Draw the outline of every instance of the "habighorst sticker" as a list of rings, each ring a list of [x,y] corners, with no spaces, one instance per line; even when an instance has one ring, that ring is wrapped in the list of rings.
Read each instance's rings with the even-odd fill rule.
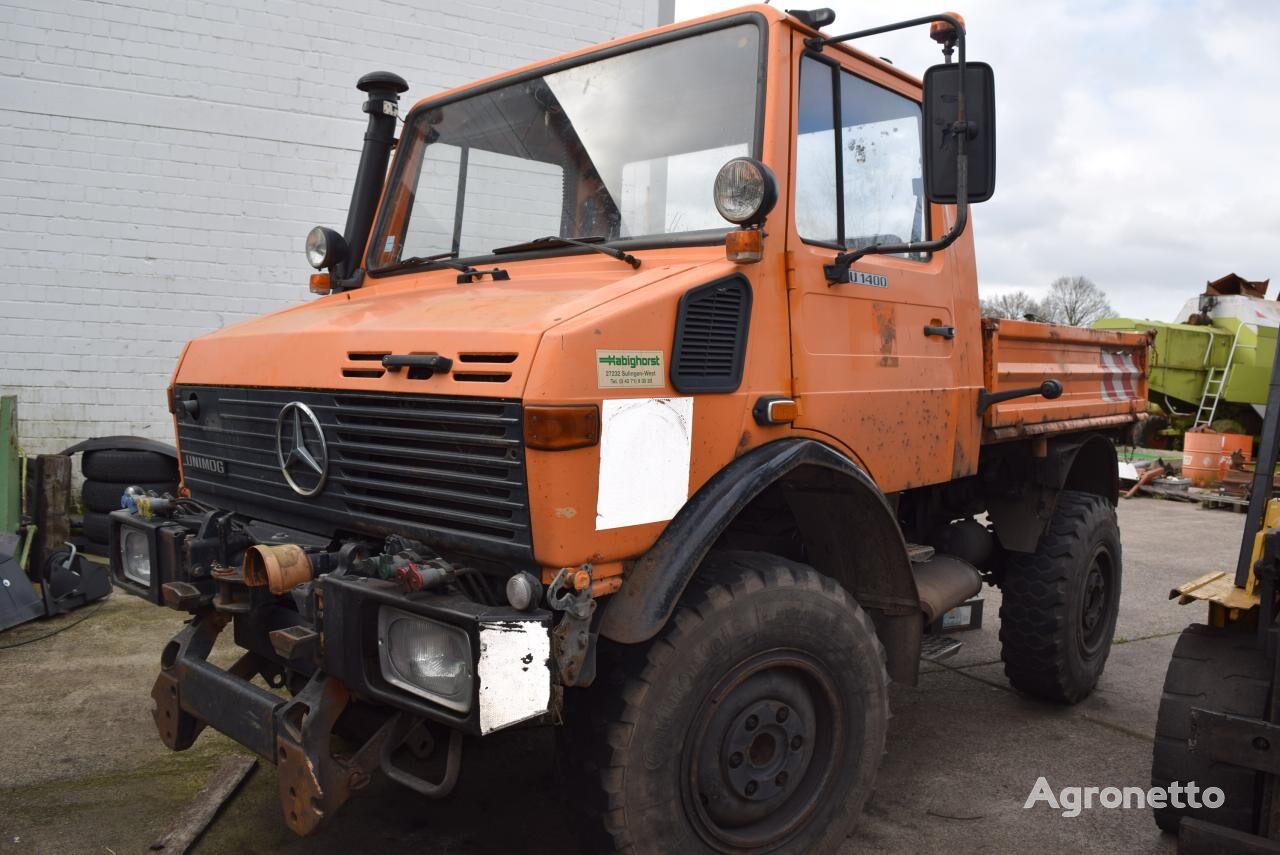
[[[660,388],[665,386],[665,377],[662,351],[622,350],[596,350],[598,388]]]

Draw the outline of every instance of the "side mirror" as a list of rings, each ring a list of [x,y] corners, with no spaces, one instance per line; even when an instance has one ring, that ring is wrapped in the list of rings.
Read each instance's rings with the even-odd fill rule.
[[[960,85],[959,64],[934,65],[926,71],[923,82],[924,172],[926,197],[933,203],[953,204],[959,201],[957,128]],[[991,67],[985,63],[965,62],[964,97],[967,128],[965,147],[968,162],[966,196],[969,203],[984,202],[993,195],[996,170],[994,77]]]

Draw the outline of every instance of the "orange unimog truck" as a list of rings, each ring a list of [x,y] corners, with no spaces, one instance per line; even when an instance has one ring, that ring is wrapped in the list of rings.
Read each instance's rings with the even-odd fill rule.
[[[831,852],[847,836],[871,790],[886,740],[889,680],[915,681],[929,625],[991,583],[1002,588],[1001,638],[1008,677],[1021,691],[1057,702],[1076,703],[1095,687],[1112,641],[1121,581],[1115,444],[1146,409],[1144,336],[980,318],[969,204],[990,197],[995,176],[992,70],[965,58],[963,22],[946,14],[825,38],[833,13],[753,6],[635,35],[422,100],[396,126],[403,79],[382,72],[361,79],[369,125],[345,233],[317,227],[306,240],[315,300],[193,340],[182,355],[169,392],[184,474],[180,497],[129,492],[112,518],[113,573],[121,586],[192,617],[163,652],[153,714],[165,743],[182,751],[208,724],[276,764],[286,823],[309,834],[378,770],[431,798],[449,794],[461,768],[464,741],[517,725],[560,726],[563,770],[592,852]],[[920,80],[849,45],[860,36],[927,25],[945,57]],[[216,637],[229,628],[244,655],[226,670],[207,661]]]

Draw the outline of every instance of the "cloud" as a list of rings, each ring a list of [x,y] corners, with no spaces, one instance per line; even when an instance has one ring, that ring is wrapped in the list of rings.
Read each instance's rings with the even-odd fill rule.
[[[1251,279],[1280,278],[1280,164],[1275,163],[1280,131],[1280,69],[1275,65],[1273,38],[1280,25],[1280,4],[1265,2],[1141,2],[973,0],[957,9],[967,20],[969,58],[989,62],[996,72],[999,165],[995,197],[974,210],[980,290],[986,295],[1020,289],[1041,295],[1058,275],[1085,275],[1099,283],[1121,315],[1168,319],[1208,281],[1231,271]],[[936,2],[836,0],[837,21],[827,32],[844,32],[937,12]],[[918,75],[941,58],[923,28],[867,39],[860,47]],[[715,0],[676,0],[677,21],[731,6]]]

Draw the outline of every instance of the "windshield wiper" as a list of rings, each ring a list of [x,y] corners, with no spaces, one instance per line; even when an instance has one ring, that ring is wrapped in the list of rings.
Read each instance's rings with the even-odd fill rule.
[[[485,275],[490,275],[494,281],[508,281],[510,277],[506,270],[497,267],[487,270],[481,270],[463,262],[456,261],[457,251],[451,251],[428,256],[414,256],[381,268],[376,271],[380,273],[397,271],[412,267],[429,266],[448,267],[459,271],[458,284],[470,284]]]
[[[494,255],[566,246],[582,247],[615,258],[628,264],[634,269],[640,267],[641,261],[634,256],[614,247],[601,245],[606,238],[599,236],[593,236],[573,238],[555,235],[551,235],[493,249]]]

